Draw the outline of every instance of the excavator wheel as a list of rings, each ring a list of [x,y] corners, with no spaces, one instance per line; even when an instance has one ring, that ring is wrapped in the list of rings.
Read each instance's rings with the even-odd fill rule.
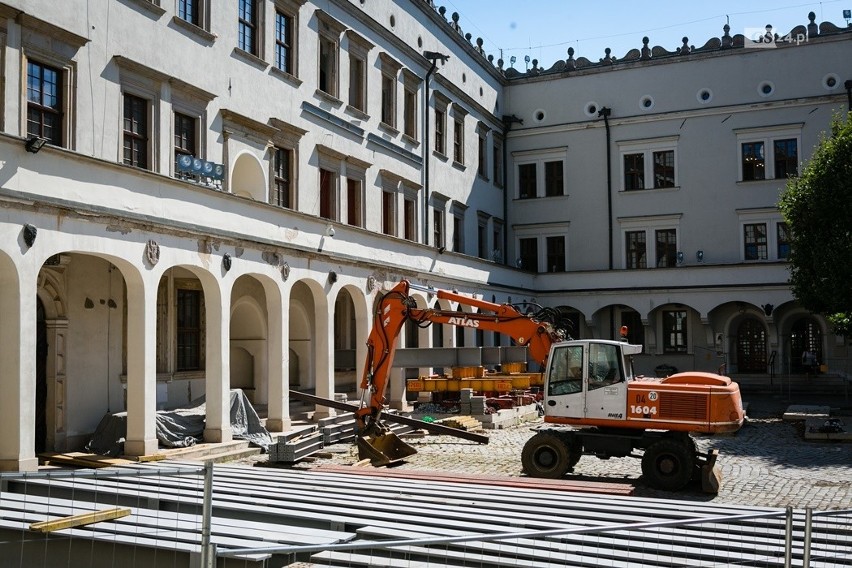
[[[571,467],[572,458],[568,446],[559,436],[546,432],[539,432],[527,441],[522,451],[521,459],[524,472],[531,477],[556,479],[563,477]]]
[[[695,464],[695,456],[692,446],[674,438],[662,438],[654,443],[645,450],[642,460],[642,472],[649,485],[658,489],[670,491],[676,491],[685,487],[692,477]]]

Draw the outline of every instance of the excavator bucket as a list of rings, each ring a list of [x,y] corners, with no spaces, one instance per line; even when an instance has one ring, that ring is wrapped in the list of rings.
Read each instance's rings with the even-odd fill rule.
[[[369,459],[374,467],[394,465],[400,463],[404,458],[418,453],[414,448],[400,439],[397,435],[389,431],[387,431],[370,436],[357,437],[357,445],[359,452],[359,459]]]
[[[707,454],[704,464],[700,466],[700,472],[702,491],[711,494],[718,494],[721,483],[721,471],[718,465],[716,465],[716,460],[718,456],[718,450],[710,450]]]

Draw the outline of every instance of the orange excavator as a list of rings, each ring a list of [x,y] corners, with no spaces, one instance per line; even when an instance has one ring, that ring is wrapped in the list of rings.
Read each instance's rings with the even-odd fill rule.
[[[682,372],[663,378],[650,378],[634,374],[632,357],[641,353],[643,347],[622,341],[590,339],[572,340],[569,333],[570,324],[560,311],[550,308],[523,311],[513,305],[493,303],[446,290],[417,287],[403,280],[377,301],[361,387],[364,399],[356,413],[360,457],[386,464],[412,455],[417,451],[394,435],[382,422],[381,415],[397,339],[407,320],[422,326],[445,324],[497,332],[511,337],[517,345],[528,347],[529,358],[539,364],[545,375],[543,397],[544,425],[525,445],[520,455],[524,471],[532,477],[559,478],[572,470],[583,454],[604,458],[634,456],[633,450],[642,450],[642,473],[651,487],[678,491],[692,479],[699,478],[705,491],[717,493],[721,477],[715,462],[715,451],[700,456],[690,433],[714,434],[736,432],[743,424],[744,414],[738,385],[726,376],[702,372]],[[441,299],[476,308],[474,313],[417,307],[409,290],[418,288]]]

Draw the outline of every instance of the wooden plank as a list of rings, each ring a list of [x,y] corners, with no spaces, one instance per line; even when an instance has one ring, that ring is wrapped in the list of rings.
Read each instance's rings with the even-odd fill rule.
[[[457,474],[416,470],[379,470],[367,468],[354,468],[350,466],[320,465],[311,469],[322,471],[338,472],[347,474],[372,476],[376,477],[414,479],[473,484],[479,484],[530,489],[539,489],[606,494],[630,495],[634,494],[634,488],[631,484],[596,482],[573,480],[545,480],[534,478]]]
[[[47,533],[65,529],[79,527],[93,524],[104,521],[112,520],[127,516],[132,512],[129,508],[112,508],[103,510],[75,515],[57,519],[31,523],[29,529],[36,532]]]
[[[61,463],[67,465],[74,465],[82,467],[99,468],[131,464],[131,460],[78,452],[62,453],[56,453],[46,452],[38,455],[47,463]]]

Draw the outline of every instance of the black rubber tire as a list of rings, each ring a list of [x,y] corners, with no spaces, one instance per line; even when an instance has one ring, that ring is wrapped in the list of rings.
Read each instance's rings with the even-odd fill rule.
[[[678,491],[687,485],[692,477],[695,464],[695,456],[691,445],[676,439],[663,438],[646,449],[642,461],[642,471],[648,485],[654,488],[669,491]]]
[[[569,449],[565,442],[553,433],[539,432],[527,441],[522,450],[521,460],[524,472],[532,477],[541,478],[558,479],[565,475],[570,468],[571,460]]]

